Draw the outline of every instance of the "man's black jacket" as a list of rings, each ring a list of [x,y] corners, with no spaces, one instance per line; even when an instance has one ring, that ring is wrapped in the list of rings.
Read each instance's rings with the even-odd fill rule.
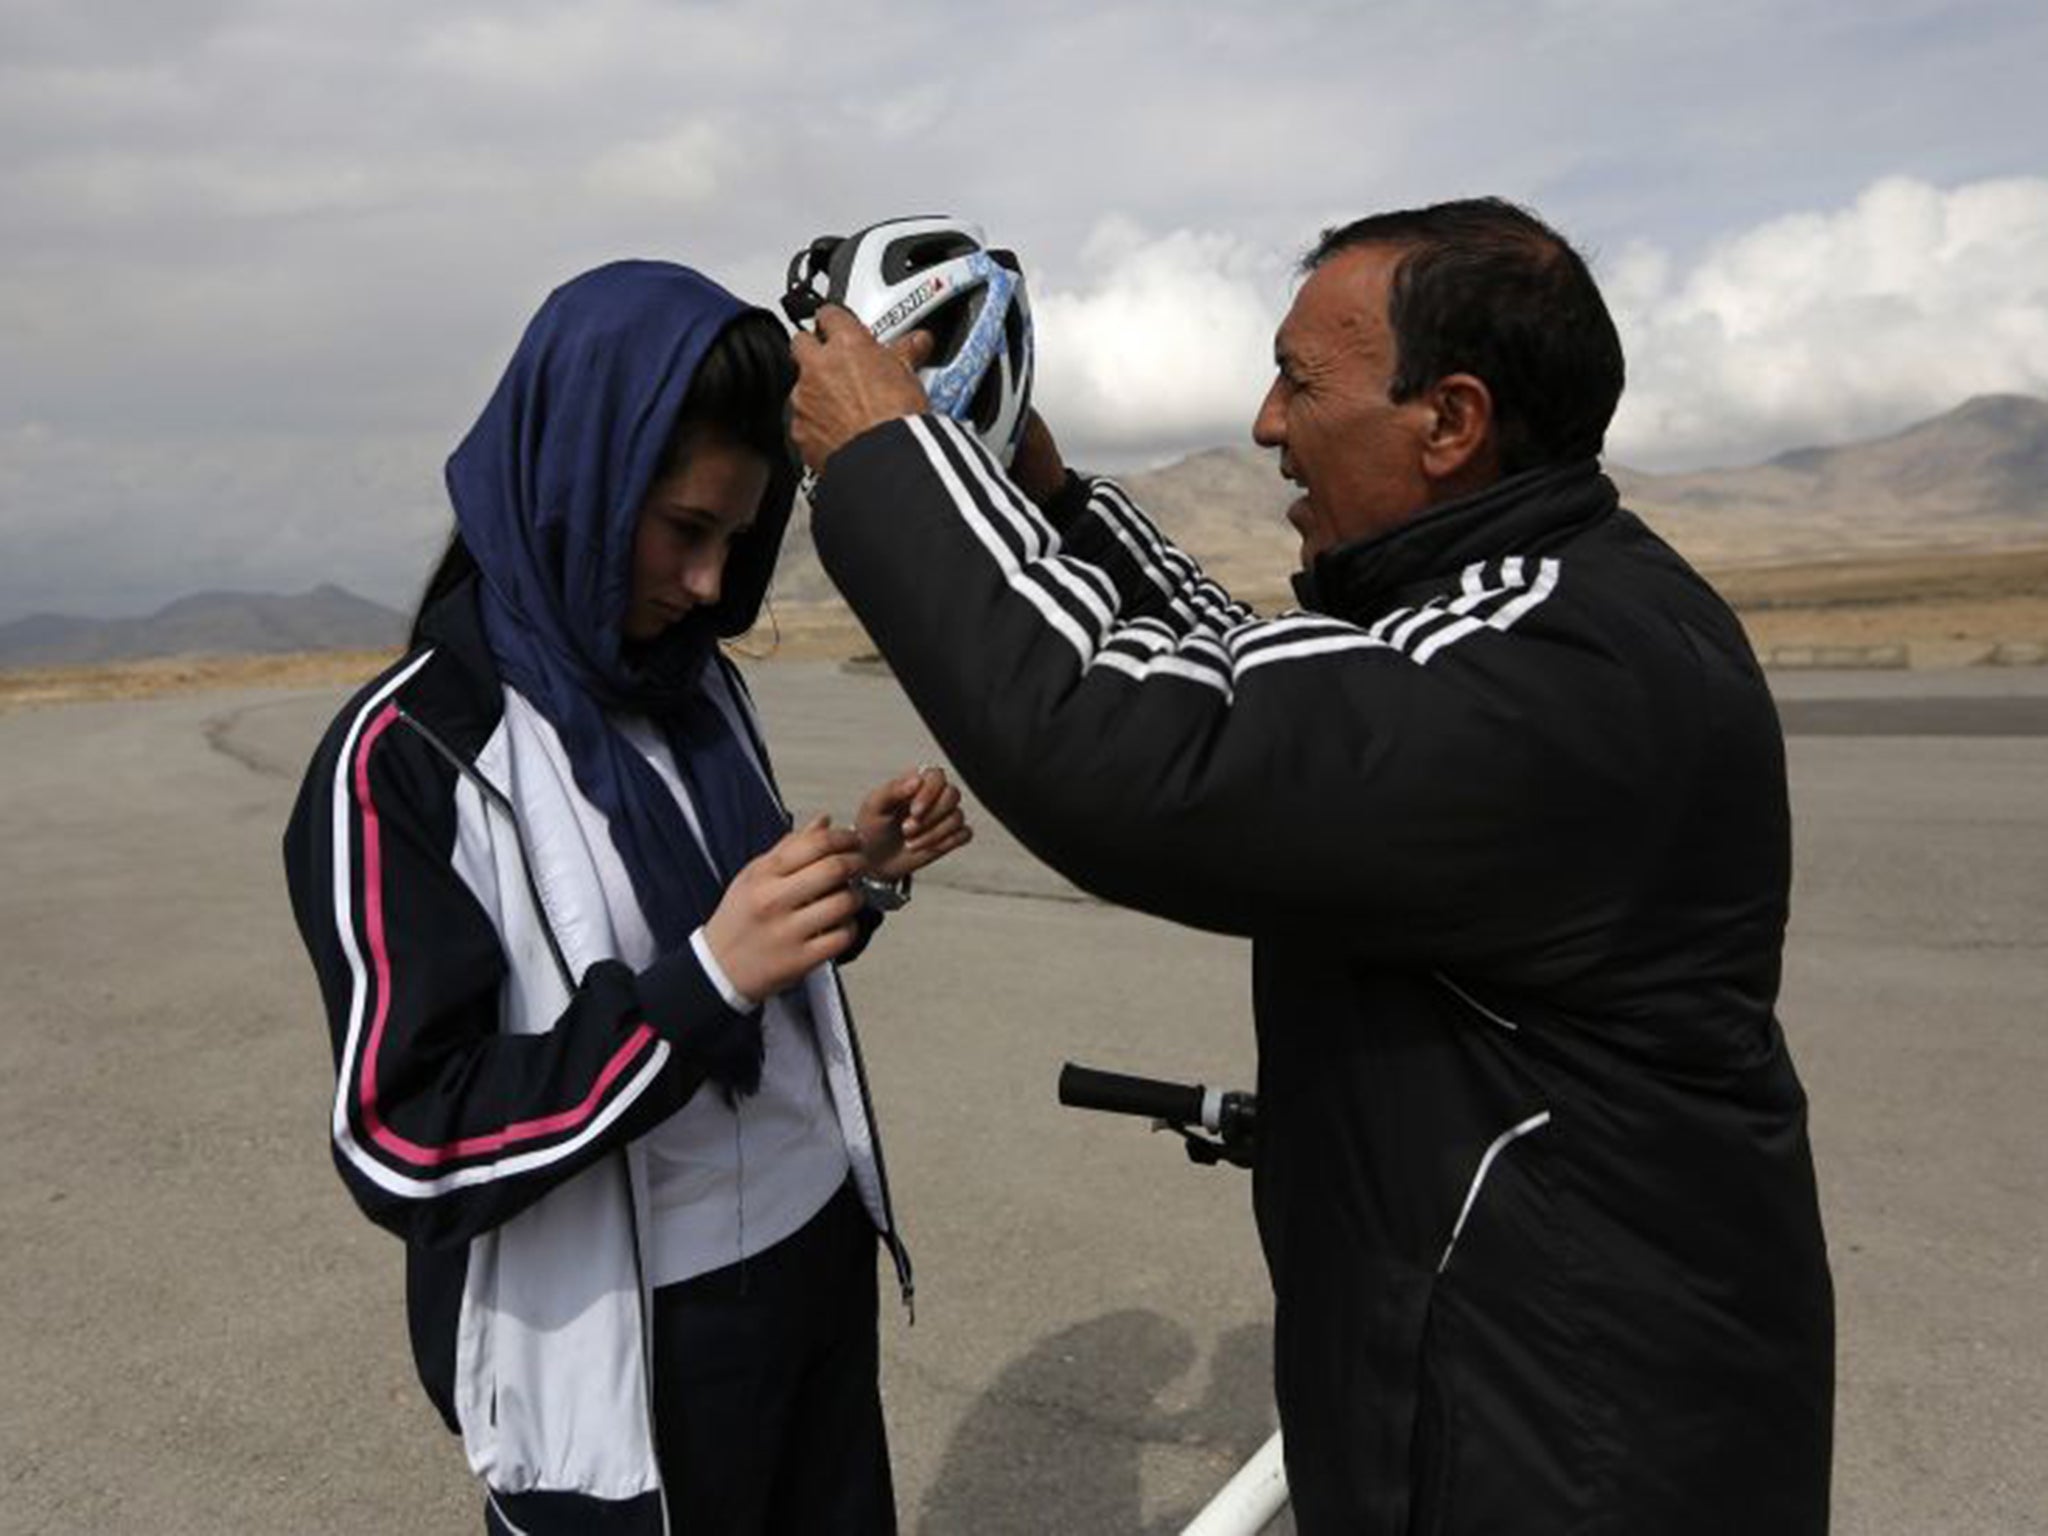
[[[836,453],[816,490],[814,532],[825,563],[953,762],[991,811],[1049,864],[1108,901],[1254,940],[1261,1121],[1254,1204],[1276,1295],[1276,1387],[1298,1527],[1305,1533],[1819,1533],[1826,1530],[1832,1399],[1832,1300],[1800,1087],[1774,1015],[1790,875],[1782,737],[1762,677],[1736,621],[1706,583],[1627,511],[1593,463],[1517,476],[1376,539],[1327,553],[1300,583],[1312,611],[1260,621],[1212,584],[1106,481],[1075,483],[1048,519],[956,423],[923,416],[874,428]]]

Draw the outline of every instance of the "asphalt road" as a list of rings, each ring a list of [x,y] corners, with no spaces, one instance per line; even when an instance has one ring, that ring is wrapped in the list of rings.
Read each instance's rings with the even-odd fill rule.
[[[0,1350],[0,1531],[48,1533],[439,1532],[477,1529],[477,1504],[459,1455],[415,1389],[404,1347],[399,1249],[355,1214],[330,1168],[324,1133],[331,1068],[312,986],[284,901],[276,844],[299,770],[337,695],[247,692],[0,714],[0,998]],[[1233,1084],[1251,1076],[1246,946],[1093,905],[987,826],[975,848],[920,881],[918,900],[849,975],[920,1290],[916,1325],[885,1309],[885,1385],[905,1530],[993,1535],[1172,1531],[1270,1429],[1268,1298],[1239,1173],[1196,1169],[1140,1125],[1058,1109],[1052,1084],[1063,1059]],[[1797,814],[1798,884],[1782,1014],[1807,1084],[1841,1309],[1836,1531],[1876,1536],[2048,1532],[2048,1140],[2039,1129],[2048,1093],[2048,673],[1806,675],[1783,680]],[[888,679],[787,663],[753,671],[793,806],[847,812],[867,784],[928,754],[925,739]]]

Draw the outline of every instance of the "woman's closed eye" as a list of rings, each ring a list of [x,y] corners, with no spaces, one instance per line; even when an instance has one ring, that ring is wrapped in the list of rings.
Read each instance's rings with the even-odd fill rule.
[[[660,522],[667,533],[681,548],[694,549],[739,538],[749,531],[751,524],[730,525],[708,513],[696,512],[665,513],[660,514]]]

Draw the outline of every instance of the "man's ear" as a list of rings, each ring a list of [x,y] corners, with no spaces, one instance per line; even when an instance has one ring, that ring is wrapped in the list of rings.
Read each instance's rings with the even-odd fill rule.
[[[1458,487],[1459,493],[1488,484],[1500,475],[1492,396],[1485,382],[1472,374],[1454,373],[1440,379],[1427,391],[1433,418],[1422,443],[1422,466],[1425,476],[1437,485]]]

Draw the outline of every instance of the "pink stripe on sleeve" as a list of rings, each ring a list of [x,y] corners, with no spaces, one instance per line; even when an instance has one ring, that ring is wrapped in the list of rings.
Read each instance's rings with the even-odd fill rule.
[[[642,1021],[604,1066],[588,1094],[577,1105],[554,1114],[512,1123],[499,1131],[463,1138],[432,1148],[403,1138],[383,1122],[377,1103],[377,1062],[389,1013],[391,970],[383,907],[380,821],[371,795],[369,763],[373,747],[398,716],[397,706],[389,704],[362,736],[354,765],[356,799],[361,811],[365,927],[376,983],[376,1009],[359,1070],[358,1095],[365,1128],[376,1144],[391,1156],[417,1166],[431,1167],[460,1158],[506,1150],[520,1142],[572,1130],[586,1122],[602,1103],[608,1090],[656,1038],[654,1028]]]

